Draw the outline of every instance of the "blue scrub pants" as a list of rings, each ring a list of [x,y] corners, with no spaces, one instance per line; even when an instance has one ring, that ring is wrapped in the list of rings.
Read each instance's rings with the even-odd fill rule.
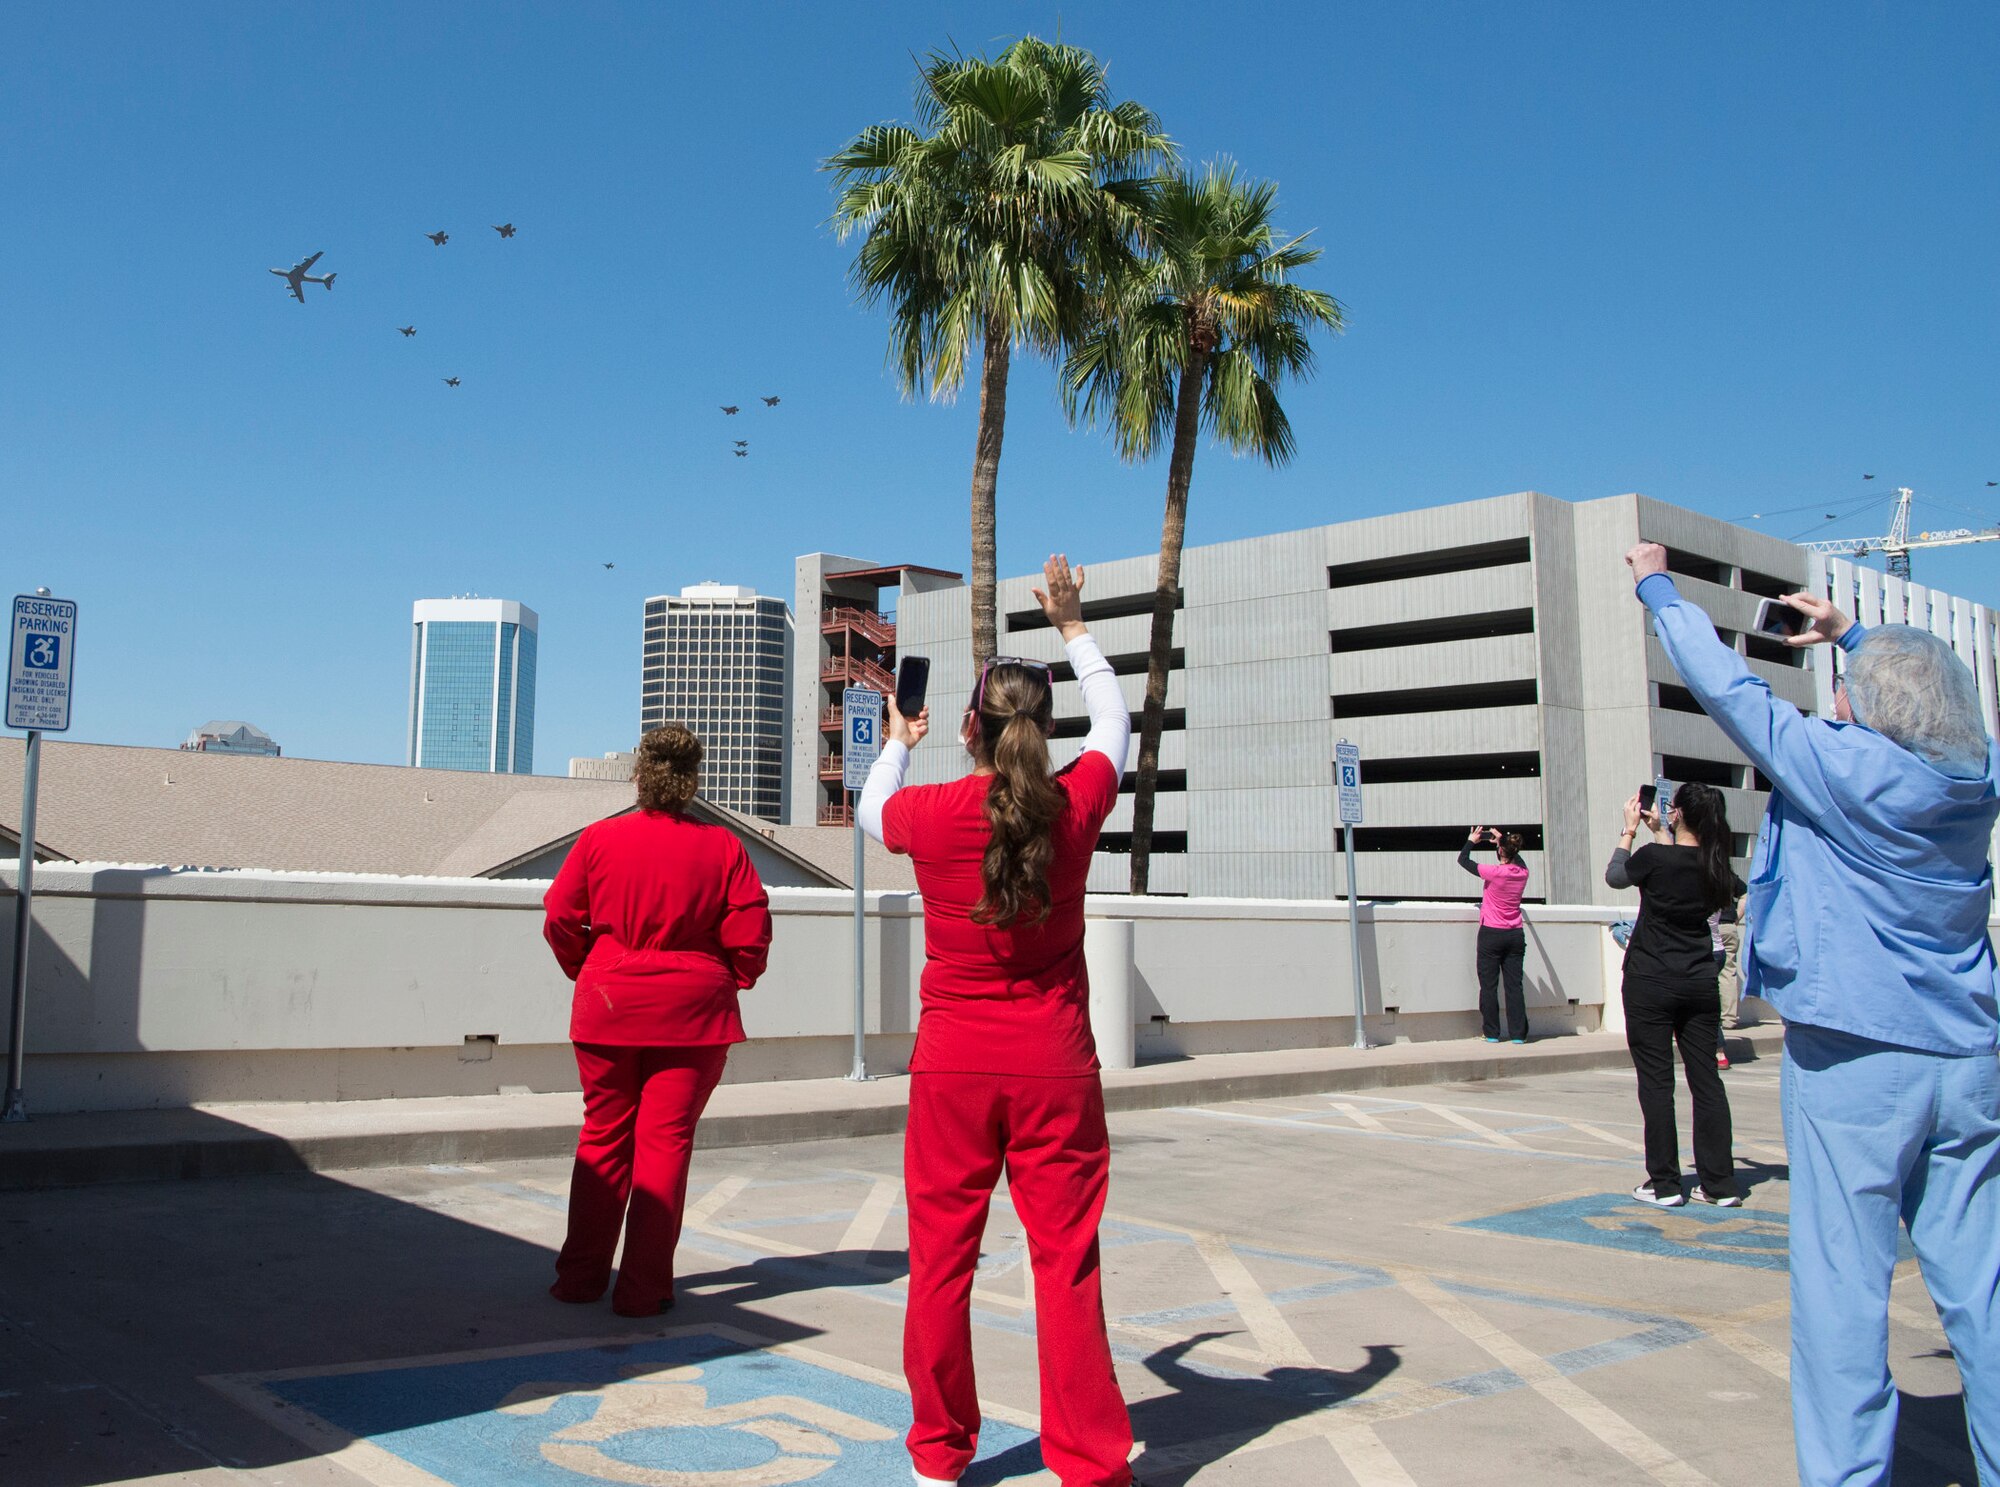
[[[1887,1305],[1897,1253],[1899,1221],[1906,1224],[1961,1373],[1969,1430],[1982,1484],[2000,1484],[2000,1174],[2000,1062],[1991,1055],[1956,1057],[1916,1051],[1821,1028],[1796,1025],[1787,1028],[1783,1066],[1784,1125],[1790,1165],[1791,1386],[1801,1487],[1861,1487],[1890,1481],[1898,1398],[1887,1364]]]

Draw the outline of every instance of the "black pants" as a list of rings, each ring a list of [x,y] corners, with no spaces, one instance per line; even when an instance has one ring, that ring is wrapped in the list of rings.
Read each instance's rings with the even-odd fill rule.
[[[1498,992],[1503,976],[1505,986],[1506,1036],[1523,1039],[1528,1036],[1523,985],[1525,934],[1523,929],[1501,929],[1481,925],[1477,937],[1477,970],[1480,988],[1479,1003],[1483,1035],[1488,1038],[1503,1037]]]
[[[1681,1172],[1674,1107],[1673,1052],[1677,1043],[1692,1104],[1695,1166],[1702,1187],[1713,1196],[1734,1195],[1731,1112],[1716,1061],[1720,1021],[1717,983],[1712,978],[1684,986],[1626,980],[1622,994],[1629,1048],[1635,1069],[1649,1179],[1656,1193],[1663,1196],[1681,1192]]]

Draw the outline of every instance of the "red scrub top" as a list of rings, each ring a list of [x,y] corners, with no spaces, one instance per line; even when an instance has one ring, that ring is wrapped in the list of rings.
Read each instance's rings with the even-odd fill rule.
[[[921,1015],[911,1071],[1056,1076],[1091,1074],[1099,1068],[1088,1018],[1088,986],[1083,951],[1085,887],[1098,834],[1117,799],[1120,776],[1108,757],[1091,749],[1054,777],[1069,803],[1054,825],[1050,916],[1039,922],[1026,913],[1007,929],[974,923],[971,916],[983,893],[981,864],[991,833],[983,811],[991,776],[971,775],[950,784],[904,788],[889,798],[883,813],[884,841],[890,850],[911,856],[923,899],[927,959],[921,982]]]
[[[674,1047],[723,1045],[745,1041],[737,999],[765,970],[772,931],[767,895],[742,845],[731,831],[663,811],[637,811],[595,823],[583,830],[546,895],[545,936],[564,972],[576,983],[570,1033],[573,1042],[623,1046]]]

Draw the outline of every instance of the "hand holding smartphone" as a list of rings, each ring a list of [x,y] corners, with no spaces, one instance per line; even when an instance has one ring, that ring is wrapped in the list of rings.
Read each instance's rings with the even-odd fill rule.
[[[1761,600],[1755,619],[1755,629],[1758,634],[1781,640],[1786,640],[1802,634],[1811,622],[1811,618],[1782,599],[1768,597]]]
[[[906,718],[915,718],[923,709],[926,697],[930,662],[924,657],[911,655],[902,657],[899,663],[896,682],[895,697],[897,710]]]

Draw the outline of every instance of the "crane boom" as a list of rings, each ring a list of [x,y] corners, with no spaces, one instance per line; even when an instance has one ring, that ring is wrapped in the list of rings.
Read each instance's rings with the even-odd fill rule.
[[[1913,494],[1911,488],[1899,488],[1896,508],[1889,534],[1879,537],[1814,541],[1798,544],[1808,551],[1827,555],[1863,557],[1878,551],[1886,556],[1889,573],[1907,580],[1911,577],[1911,552],[1916,549],[1956,546],[2000,540],[2000,527],[1977,530],[1965,528],[1919,532],[1915,539],[1909,536],[1910,507]]]

